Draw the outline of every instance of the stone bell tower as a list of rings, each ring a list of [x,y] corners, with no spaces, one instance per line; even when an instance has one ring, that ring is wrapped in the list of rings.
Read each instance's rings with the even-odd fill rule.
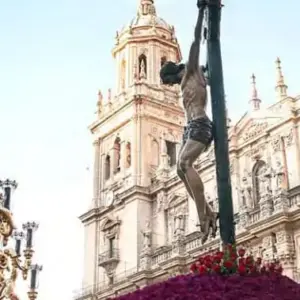
[[[144,241],[145,236],[150,237],[152,206],[153,197],[151,189],[157,177],[161,180],[171,172],[175,172],[176,158],[181,138],[184,114],[180,104],[180,95],[178,87],[166,87],[161,85],[159,74],[162,65],[167,59],[176,62],[181,60],[180,48],[175,35],[174,27],[169,25],[157,15],[156,8],[153,0],[140,0],[136,15],[131,22],[116,34],[115,45],[112,51],[116,69],[116,79],[115,88],[104,94],[99,91],[97,106],[97,118],[90,128],[94,138],[95,157],[94,172],[94,195],[92,204],[89,210],[80,217],[85,227],[85,237],[84,286],[98,285],[104,282],[113,283],[116,275],[127,269],[139,267],[142,250],[150,240]]]

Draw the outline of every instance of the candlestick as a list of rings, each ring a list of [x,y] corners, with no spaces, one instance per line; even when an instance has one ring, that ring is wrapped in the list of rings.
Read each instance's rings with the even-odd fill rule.
[[[26,248],[28,249],[32,248],[33,244],[33,232],[38,229],[38,224],[35,222],[28,222],[24,224],[23,225],[23,230],[26,230]]]
[[[16,181],[7,179],[3,181],[1,179],[0,182],[0,186],[4,191],[4,201],[3,205],[6,209],[10,210],[11,206],[11,196],[12,190],[17,188],[18,185]]]
[[[9,210],[10,210],[11,198],[11,187],[8,186],[4,188],[4,208],[8,209]]]
[[[27,237],[26,246],[27,248],[31,248],[33,243],[33,232],[32,228],[28,228],[27,231]]]
[[[42,272],[42,266],[41,266],[37,264],[30,266],[31,270],[31,274],[30,285],[30,290],[36,290],[38,286],[38,274],[41,270]]]

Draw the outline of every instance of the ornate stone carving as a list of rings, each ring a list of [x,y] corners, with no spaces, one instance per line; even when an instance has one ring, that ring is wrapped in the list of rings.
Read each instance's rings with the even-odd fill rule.
[[[156,206],[156,213],[158,213],[165,207],[167,203],[166,204],[167,200],[166,193],[164,191],[160,191],[157,195]]]
[[[239,229],[245,229],[249,224],[250,218],[248,210],[246,207],[242,207],[240,210],[239,217]]]
[[[172,194],[168,195],[167,200],[167,208],[169,208],[177,206],[188,198],[187,197],[185,194],[174,193],[170,193]]]
[[[280,193],[275,195],[273,199],[273,203],[274,209],[275,212],[286,211],[289,207],[289,201],[287,196],[288,194],[289,193],[283,191]]]
[[[264,123],[254,123],[249,127],[247,129],[243,136],[244,141],[248,141],[263,133],[266,129],[268,127],[268,123],[266,122],[262,122]]]
[[[289,129],[291,130],[288,132],[289,133],[285,135],[285,142],[287,147],[291,146],[293,144],[294,136],[293,129]]]
[[[102,223],[100,226],[100,230],[104,232],[105,236],[108,238],[114,237],[114,235],[117,239],[119,238],[120,228],[121,221],[119,219],[115,219],[115,220],[110,218],[106,218]]]
[[[272,198],[262,197],[264,198],[261,198],[259,203],[260,209],[260,217],[261,219],[266,218],[272,215],[273,211],[273,205]]]
[[[281,149],[281,140],[280,135],[278,135],[272,139],[271,142],[271,146],[272,148],[274,153],[279,152]]]

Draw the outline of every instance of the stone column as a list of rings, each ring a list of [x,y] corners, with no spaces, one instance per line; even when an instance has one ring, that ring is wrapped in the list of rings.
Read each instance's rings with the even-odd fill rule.
[[[133,131],[132,140],[132,169],[133,183],[134,185],[137,184],[137,175],[138,157],[138,147],[137,128],[137,117],[136,115],[131,119],[132,125],[132,133]]]
[[[124,141],[122,141],[120,147],[120,166],[122,174],[125,175],[126,165],[125,167],[126,159],[126,142]]]
[[[293,278],[293,273],[295,265],[294,266],[295,260],[295,248],[292,233],[287,230],[286,228],[282,228],[282,230],[277,230],[276,233],[276,241],[278,256],[283,266],[284,274],[285,275],[291,278]]]
[[[114,148],[115,147],[111,148],[109,152],[110,160],[110,178],[112,181],[114,176],[115,160],[115,153]]]
[[[94,162],[94,175],[93,198],[95,199],[95,203],[97,203],[98,202],[100,186],[100,140],[98,139],[96,139],[93,144],[94,146],[95,153]]]

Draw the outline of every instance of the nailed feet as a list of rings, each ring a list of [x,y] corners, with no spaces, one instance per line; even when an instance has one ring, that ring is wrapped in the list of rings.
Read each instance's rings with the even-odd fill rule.
[[[203,216],[201,219],[200,225],[200,229],[203,235],[201,239],[202,244],[204,244],[207,240],[209,236],[210,232],[213,239],[214,237],[215,239],[218,228],[217,225],[217,221],[219,218],[219,213],[213,212],[211,215],[207,216]]]

